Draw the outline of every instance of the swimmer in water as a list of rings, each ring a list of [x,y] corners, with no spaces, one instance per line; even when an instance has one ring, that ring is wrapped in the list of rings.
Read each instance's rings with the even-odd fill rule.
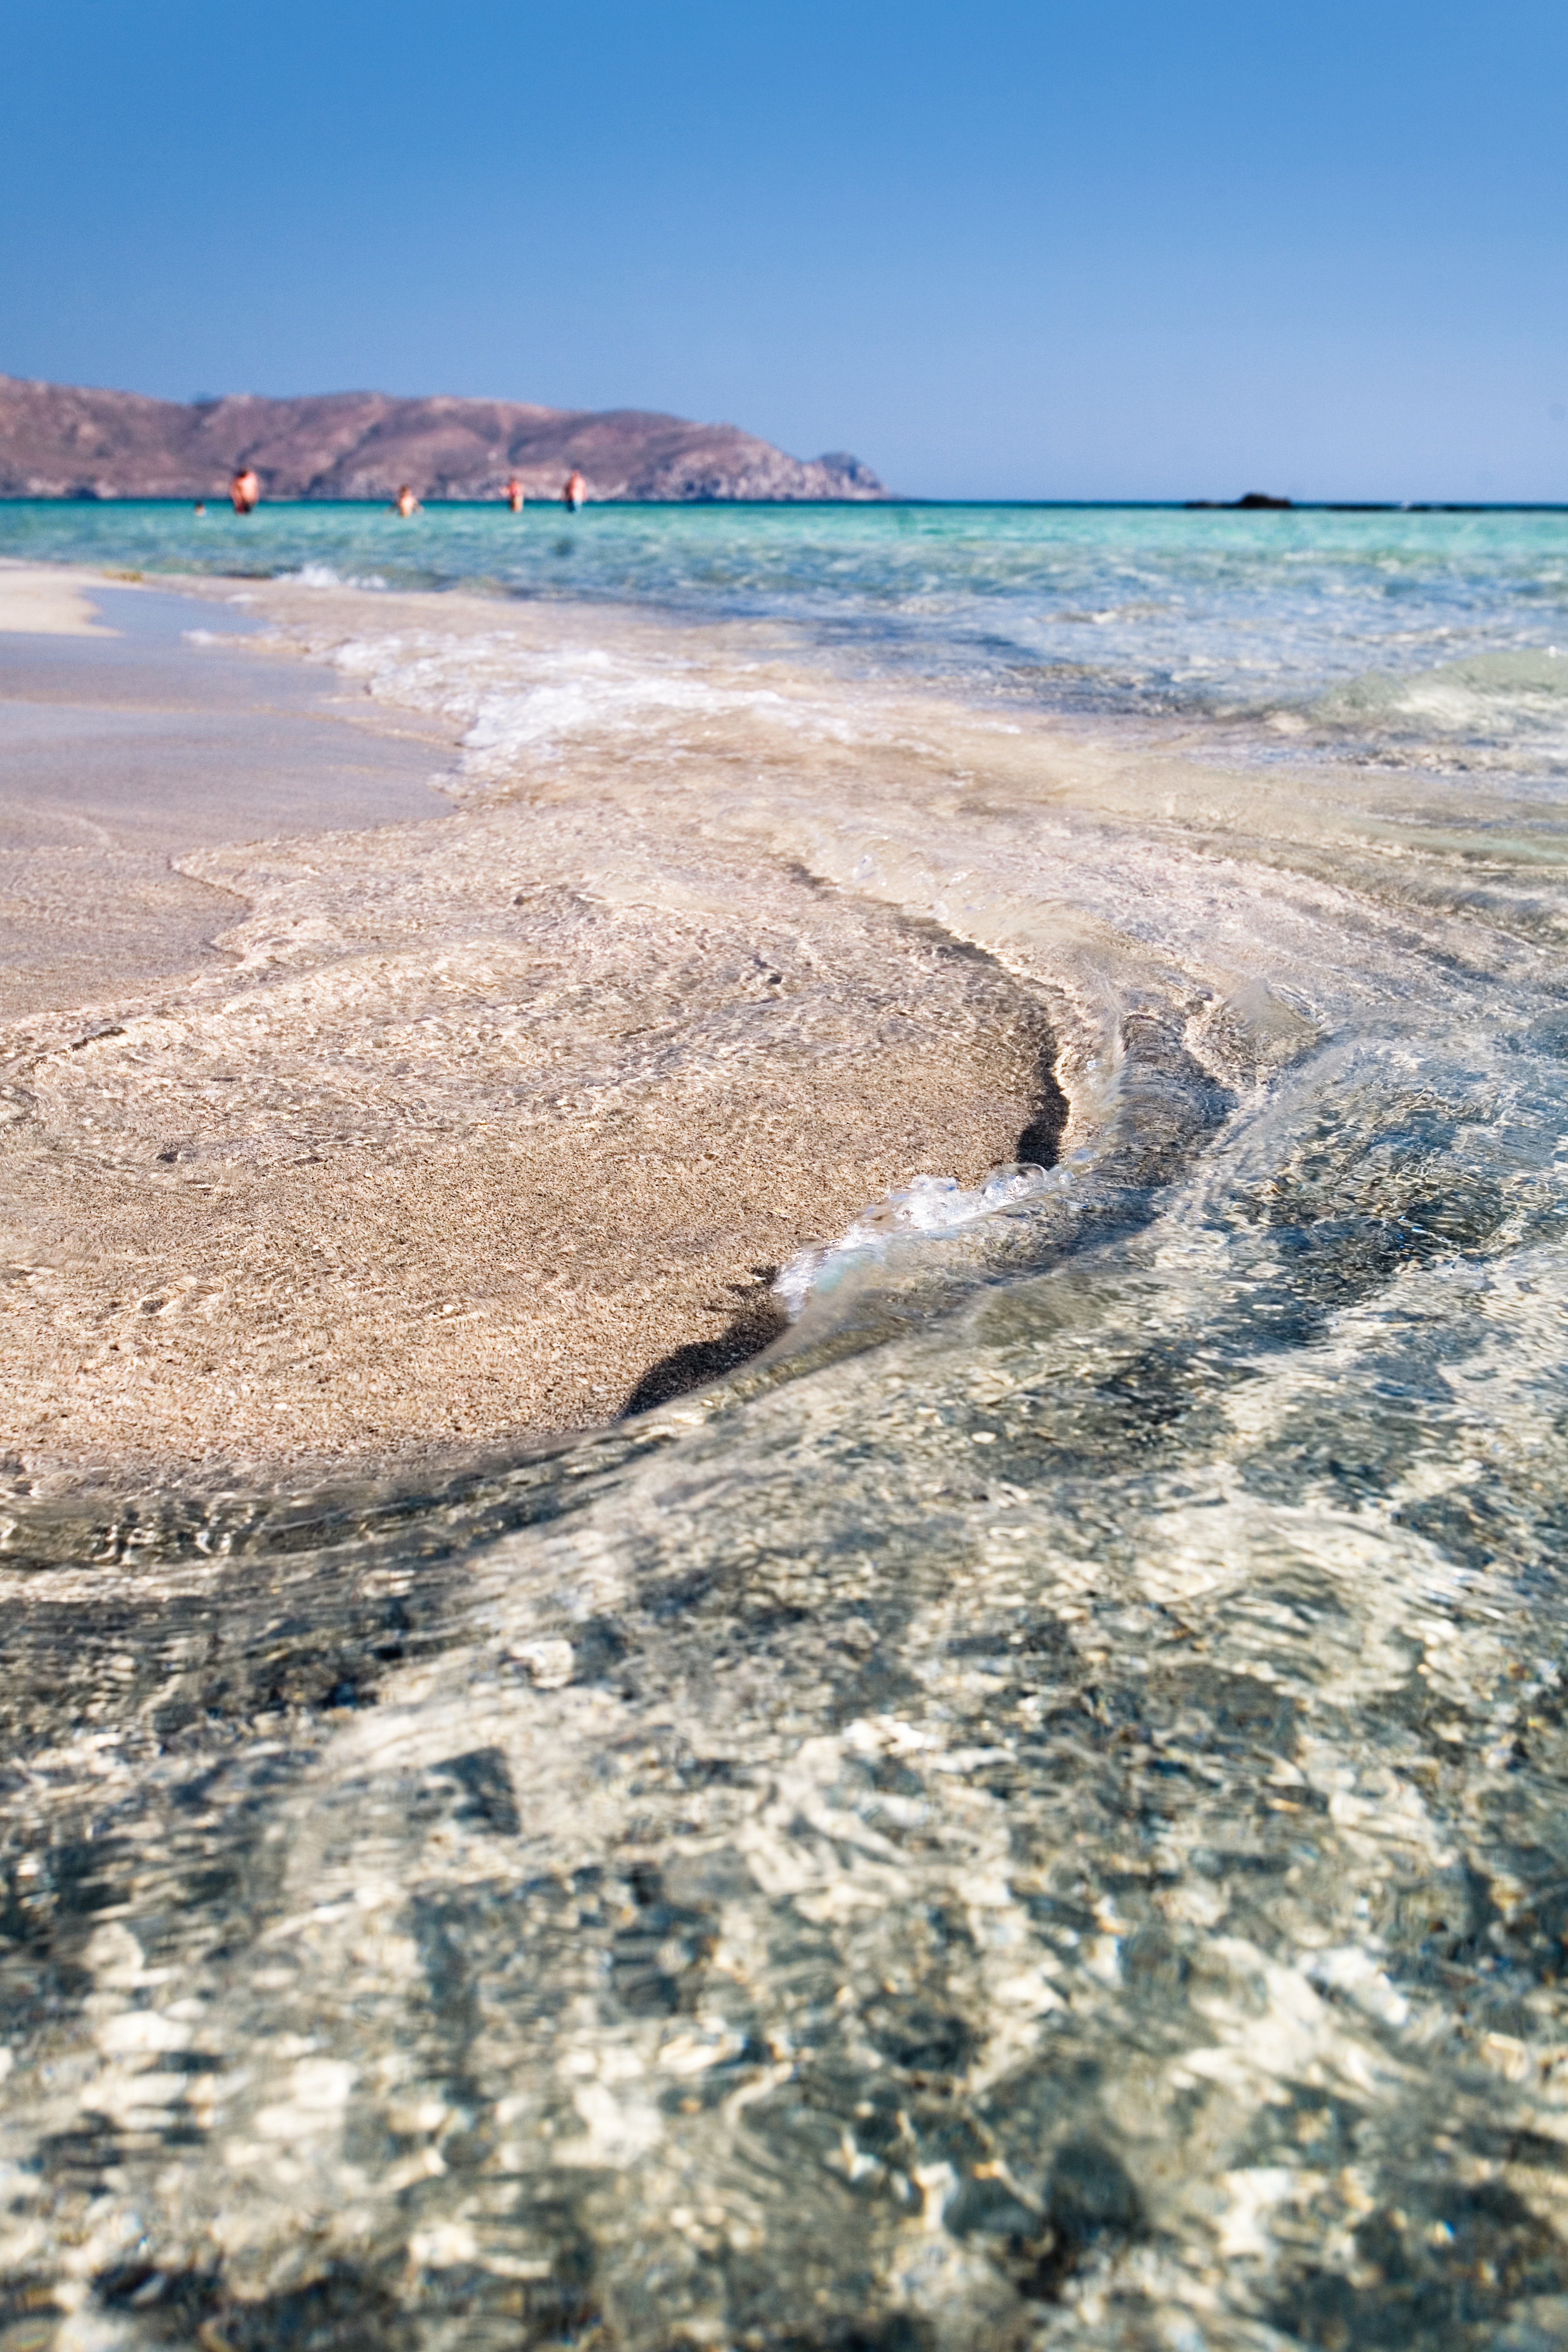
[[[259,478],[254,468],[247,466],[237,471],[231,481],[229,493],[235,512],[238,515],[247,515],[252,512],[259,502],[261,488]]]
[[[523,509],[525,494],[521,485],[515,476],[509,479],[504,493],[512,514],[520,513]]]
[[[411,486],[405,484],[401,486],[395,500],[395,509],[405,519],[410,518],[420,510],[420,504]]]
[[[207,511],[205,500],[198,500],[195,504],[194,511],[196,519],[205,519]]]
[[[563,501],[574,514],[580,510],[584,502],[586,488],[584,478],[580,471],[574,468],[568,477],[562,492]]]

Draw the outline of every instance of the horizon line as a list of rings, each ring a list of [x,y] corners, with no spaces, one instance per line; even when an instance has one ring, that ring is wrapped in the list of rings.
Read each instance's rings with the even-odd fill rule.
[[[1336,499],[1324,498],[1271,499],[1267,505],[1209,499],[1096,497],[1074,498],[973,495],[950,497],[889,492],[879,497],[804,499],[589,499],[590,506],[656,508],[665,509],[763,508],[805,510],[828,507],[861,510],[889,507],[1018,509],[1060,510],[1135,510],[1268,516],[1294,512],[1366,513],[1568,513],[1568,499]],[[225,492],[109,493],[79,490],[52,493],[0,492],[0,505],[188,507],[194,499],[221,498]],[[264,498],[265,507],[384,507],[384,496],[353,499],[277,494]],[[497,497],[445,497],[428,492],[420,499],[423,506],[491,508],[504,503]],[[535,497],[531,507],[554,506],[555,499]]]

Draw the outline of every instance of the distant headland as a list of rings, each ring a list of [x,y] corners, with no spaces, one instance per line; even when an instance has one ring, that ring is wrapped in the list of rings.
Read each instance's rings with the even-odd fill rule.
[[[264,496],[289,499],[384,499],[409,484],[421,499],[499,499],[513,477],[531,498],[557,496],[564,475],[581,471],[593,499],[682,501],[881,499],[889,495],[876,474],[854,456],[840,451],[804,461],[739,428],[637,410],[582,411],[456,396],[408,398],[359,392],[276,398],[240,394],[179,404],[127,392],[61,385],[0,375],[0,496],[98,499],[211,497],[244,467],[256,469]]]

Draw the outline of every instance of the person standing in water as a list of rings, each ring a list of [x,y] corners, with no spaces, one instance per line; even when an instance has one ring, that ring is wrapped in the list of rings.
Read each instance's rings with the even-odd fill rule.
[[[394,503],[395,511],[405,520],[420,511],[420,504],[411,486],[406,484],[400,487]]]
[[[235,512],[239,515],[247,515],[252,512],[259,502],[261,487],[258,476],[253,467],[246,466],[235,473],[230,485],[230,497]]]
[[[515,514],[521,512],[524,505],[524,489],[514,475],[508,480],[504,493],[511,512]]]
[[[585,500],[586,487],[584,478],[579,470],[574,468],[564,484],[562,494],[563,501],[574,514],[580,510]]]

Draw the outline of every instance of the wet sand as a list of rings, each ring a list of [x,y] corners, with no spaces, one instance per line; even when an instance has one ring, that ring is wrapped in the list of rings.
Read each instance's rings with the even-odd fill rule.
[[[6,958],[0,971],[0,1253],[5,1270],[0,1400],[9,1482],[31,1490],[175,1475],[246,1484],[582,1425],[680,1391],[756,1348],[780,1319],[767,1286],[781,1261],[921,1170],[974,1181],[994,1162],[1052,1149],[1052,1040],[1040,994],[932,929],[817,884],[779,857],[606,792],[589,758],[455,803],[428,781],[456,762],[455,727],[281,654],[211,641],[247,614],[150,591],[92,589],[47,606],[120,635],[0,635],[0,738],[6,750]],[[27,612],[14,579],[5,622]]]
[[[90,1000],[122,983],[214,961],[213,937],[241,910],[229,894],[179,870],[174,862],[195,848],[229,841],[447,814],[429,780],[449,762],[449,730],[345,697],[336,680],[291,659],[262,659],[243,648],[258,625],[238,611],[153,590],[107,586],[88,575],[0,563],[0,1018]]]

